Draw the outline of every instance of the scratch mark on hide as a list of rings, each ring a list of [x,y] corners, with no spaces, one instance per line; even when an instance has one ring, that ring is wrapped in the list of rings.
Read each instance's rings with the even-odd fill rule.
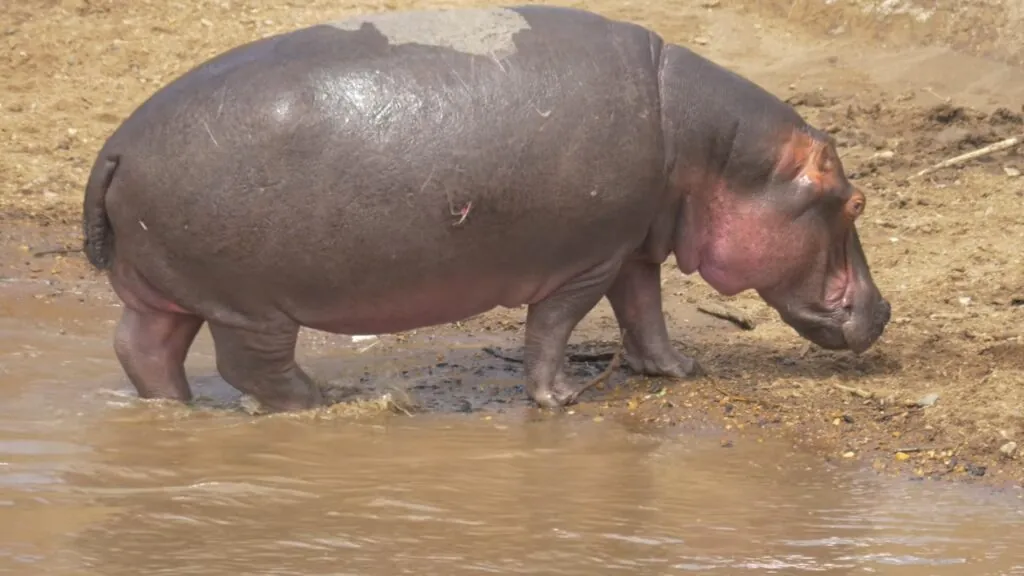
[[[216,118],[219,119],[220,118],[225,101],[226,95],[226,89],[222,88],[220,92],[220,99],[218,107],[216,114]]]
[[[458,220],[451,225],[454,227],[458,227],[462,225],[467,219],[473,204],[472,201],[470,201],[458,210],[454,210],[454,206],[450,205],[450,211],[452,216],[459,216],[459,220]]]
[[[216,147],[220,147],[218,142],[214,136],[210,127],[206,120],[201,120],[201,121],[211,140]]]
[[[392,97],[384,107],[379,110],[374,116],[375,122],[380,122],[384,116],[388,114],[392,109],[394,105],[396,98]]]
[[[490,55],[491,58],[501,70],[504,74],[508,75],[509,73],[505,68],[502,61],[503,59],[498,57],[495,52],[491,52]]]
[[[431,170],[421,187],[418,193],[422,194],[425,190],[428,184],[430,183],[435,172],[436,166],[432,166]]]
[[[467,91],[470,91],[470,87],[461,77],[458,73],[453,71],[453,74],[458,81],[462,84]]]
[[[466,221],[473,206],[473,202],[469,201],[460,208],[456,208],[454,200],[449,189],[445,185],[444,189],[450,215],[454,217],[458,217],[458,220],[452,223],[452,227],[458,227],[463,225]],[[424,182],[421,186],[419,192],[421,194],[425,191],[428,185],[432,180],[436,170],[436,166],[432,166],[431,170]],[[455,168],[457,172],[460,172],[459,168]]]

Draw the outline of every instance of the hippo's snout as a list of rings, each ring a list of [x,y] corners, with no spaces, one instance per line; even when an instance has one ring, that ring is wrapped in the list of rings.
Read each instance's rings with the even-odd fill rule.
[[[797,296],[796,313],[783,318],[804,337],[823,348],[835,350],[849,350],[857,354],[865,352],[880,338],[891,318],[891,305],[882,295],[873,279],[855,230],[851,230],[845,240],[844,258],[834,258],[831,266],[827,267],[825,286],[836,287],[831,298],[827,289],[823,298],[821,292],[813,291],[813,296],[805,300]],[[811,286],[821,286],[816,281]]]
[[[879,296],[867,310],[854,310],[850,317],[842,326],[842,334],[847,348],[858,354],[867,350],[880,338],[891,318],[891,306],[889,302]]]
[[[783,320],[792,327],[803,337],[824,349],[835,350],[849,350],[858,354],[865,352],[880,338],[891,318],[891,304],[875,292],[868,299],[837,311],[812,310],[806,309],[800,312],[783,314]]]

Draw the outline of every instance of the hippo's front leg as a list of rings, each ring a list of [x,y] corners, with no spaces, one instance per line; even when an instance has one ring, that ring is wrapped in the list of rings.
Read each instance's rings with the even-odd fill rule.
[[[528,307],[525,335],[524,368],[526,373],[528,395],[539,405],[546,408],[558,408],[574,403],[585,387],[583,383],[574,384],[565,380],[564,363],[566,346],[572,331],[579,322],[602,298],[615,278],[619,267],[619,261],[606,263],[590,270],[567,283],[544,299]]]
[[[626,331],[625,344],[626,351],[625,360],[634,371],[647,375],[683,378],[703,372],[695,360],[679,352],[670,342],[663,312],[660,279],[661,265],[636,259],[632,259],[625,262],[607,294],[620,327]]]

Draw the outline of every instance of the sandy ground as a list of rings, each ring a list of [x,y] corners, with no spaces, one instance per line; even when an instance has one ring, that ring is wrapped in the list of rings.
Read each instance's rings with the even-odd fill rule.
[[[894,320],[880,343],[863,356],[822,351],[807,345],[752,293],[726,299],[715,294],[697,278],[686,278],[667,263],[664,286],[673,337],[710,372],[707,378],[685,382],[632,378],[623,370],[572,411],[580,417],[637,419],[654,425],[678,425],[698,419],[724,425],[727,443],[776,433],[813,447],[841,465],[869,465],[882,472],[1006,484],[1024,481],[1024,455],[1009,456],[1010,441],[1024,445],[1024,267],[1020,250],[1024,242],[1024,160],[1017,151],[1004,152],[908,184],[905,176],[940,160],[1023,132],[1024,72],[1008,64],[978,58],[985,50],[953,50],[906,35],[889,47],[876,27],[862,34],[829,24],[804,1],[800,10],[780,10],[780,3],[676,2],[595,0],[570,4],[642,23],[746,75],[790,101],[808,118],[837,136],[850,177],[869,194],[868,210],[859,228],[877,283],[893,304]],[[0,24],[4,52],[0,62],[0,182],[0,276],[42,281],[41,299],[77,298],[84,305],[107,306],[114,301],[104,279],[89,271],[79,253],[34,255],[35,251],[80,246],[78,222],[83,185],[97,149],[121,119],[158,87],[216,52],[257,37],[356,12],[420,6],[450,6],[467,2],[370,2],[354,3],[245,1],[150,2],[145,0],[4,1]],[[518,355],[525,310],[496,311],[458,325],[417,332],[434,338],[433,351],[444,354],[444,340],[477,333],[502,341],[508,356]],[[604,303],[585,320],[573,341],[586,349],[610,352],[617,332]],[[725,304],[754,319],[754,330],[738,330],[694,311],[697,305]],[[400,348],[408,335],[385,336],[380,355]],[[463,358],[468,366],[486,354],[479,353]],[[469,406],[488,404],[476,395]]]

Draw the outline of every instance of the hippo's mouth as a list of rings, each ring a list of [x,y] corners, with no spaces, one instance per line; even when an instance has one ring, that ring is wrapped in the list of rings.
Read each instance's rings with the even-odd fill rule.
[[[891,308],[886,300],[872,297],[869,288],[862,285],[853,274],[852,269],[848,267],[831,286],[822,302],[803,306],[788,307],[783,319],[803,337],[821,347],[830,350],[850,350],[856,354],[865,353],[881,335],[890,318]]]
[[[844,259],[837,259],[842,265],[833,266],[833,272],[828,274],[821,297],[810,302],[793,303],[780,310],[783,320],[792,327],[804,338],[825,349],[832,350],[851,349],[851,336],[855,335],[856,320],[854,312],[854,302],[856,302],[856,283],[853,279],[853,270]]]
[[[853,320],[850,311],[840,306],[828,307],[816,305],[798,310],[790,309],[788,314],[783,314],[783,320],[792,327],[804,338],[823,348],[831,350],[839,350],[848,348],[846,328]]]
[[[824,292],[823,304],[826,309],[834,311],[841,310],[845,311],[848,317],[854,301],[854,288],[856,283],[852,281],[854,277],[854,270],[847,255],[847,241],[839,243],[834,249],[830,264],[830,268]]]

